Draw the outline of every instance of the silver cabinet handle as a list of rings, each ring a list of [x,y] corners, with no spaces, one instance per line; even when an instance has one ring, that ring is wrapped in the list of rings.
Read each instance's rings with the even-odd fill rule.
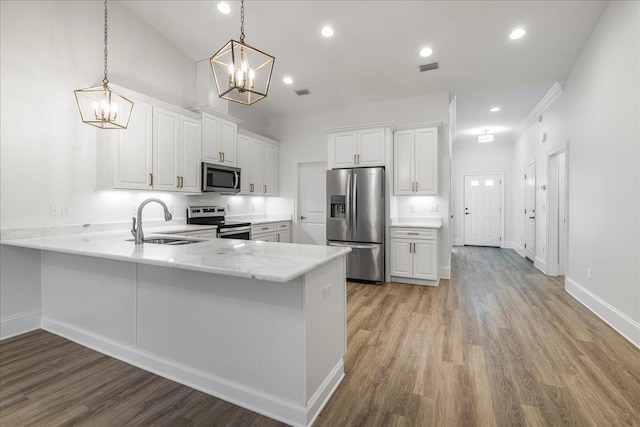
[[[225,160],[225,153],[224,152],[220,153],[222,154],[222,162],[226,161]]]
[[[267,185],[262,186],[265,187],[263,189],[263,193],[267,193]]]
[[[179,188],[180,188],[180,177],[178,176],[177,175],[176,180],[177,180],[176,187]]]
[[[357,159],[356,154],[353,155],[354,159],[353,161],[354,165],[357,164]]]
[[[416,181],[415,184],[416,192],[419,192],[419,182]]]
[[[357,154],[357,164],[360,164],[360,154]]]
[[[149,184],[147,185],[152,186],[153,186],[153,174],[151,173],[149,173]]]

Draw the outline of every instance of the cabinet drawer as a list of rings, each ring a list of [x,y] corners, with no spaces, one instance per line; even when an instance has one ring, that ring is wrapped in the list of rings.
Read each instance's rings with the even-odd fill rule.
[[[266,224],[260,224],[252,226],[252,235],[257,235],[267,233],[275,232],[277,228],[275,223],[268,223]]]
[[[277,223],[277,229],[278,231],[289,230],[290,226],[288,221],[284,221],[286,222],[281,222]]]
[[[437,239],[437,229],[408,228],[391,228],[391,238],[400,238],[423,239]]]

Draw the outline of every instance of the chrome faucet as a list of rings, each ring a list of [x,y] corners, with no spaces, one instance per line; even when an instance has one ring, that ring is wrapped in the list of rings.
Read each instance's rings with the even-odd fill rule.
[[[131,232],[135,239],[135,244],[140,245],[144,243],[144,234],[142,226],[142,211],[144,206],[151,202],[157,202],[163,207],[164,211],[165,220],[169,222],[172,218],[172,215],[169,211],[167,206],[162,200],[155,198],[151,198],[142,202],[137,209],[137,216],[132,218],[133,224]]]

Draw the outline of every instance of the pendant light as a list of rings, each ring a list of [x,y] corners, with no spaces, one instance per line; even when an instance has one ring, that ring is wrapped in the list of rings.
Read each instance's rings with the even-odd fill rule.
[[[225,99],[247,105],[251,105],[267,96],[269,86],[275,58],[245,43],[244,24],[244,0],[241,0],[241,29],[240,42],[232,39],[210,58],[211,66],[219,97]]]
[[[104,0],[104,77],[101,85],[74,91],[76,99],[81,116],[83,122],[102,129],[126,129],[128,125],[129,120],[133,107],[133,102],[109,87],[109,81],[107,75],[107,40],[108,36],[107,13],[107,0]]]

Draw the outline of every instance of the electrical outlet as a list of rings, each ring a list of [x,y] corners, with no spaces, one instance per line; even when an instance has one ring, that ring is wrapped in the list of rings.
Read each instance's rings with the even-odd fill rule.
[[[589,266],[589,268],[587,268],[587,278],[590,279],[591,279],[592,275],[592,270]]]
[[[70,207],[67,205],[62,205],[62,210],[61,212],[62,216],[70,216]]]
[[[410,205],[410,213],[415,213],[415,207],[414,205]]]
[[[255,211],[256,210],[256,206],[255,203],[252,202],[251,205],[251,211]]]
[[[438,204],[436,204],[431,207],[431,212],[438,212]]]
[[[327,299],[331,294],[331,284],[329,284],[323,288],[323,299]]]
[[[60,206],[55,204],[51,204],[53,205],[50,205],[50,216],[60,216]]]
[[[227,214],[228,213],[232,212],[231,211],[230,207],[230,203],[228,203],[226,207]]]

